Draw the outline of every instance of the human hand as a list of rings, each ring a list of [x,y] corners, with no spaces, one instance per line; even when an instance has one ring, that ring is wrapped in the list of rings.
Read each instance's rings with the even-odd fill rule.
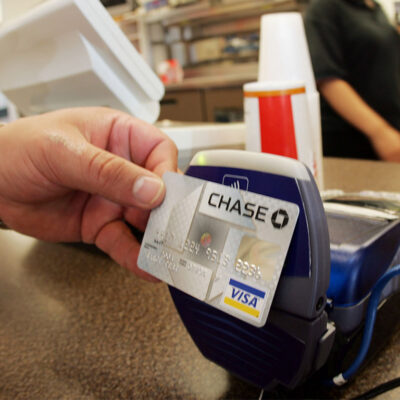
[[[374,148],[382,160],[393,162],[400,162],[400,132],[390,126],[386,126],[375,133],[373,136],[369,137]]]
[[[82,108],[63,110],[34,117],[24,118],[0,128],[0,218],[12,229],[47,241],[78,242],[92,243],[108,254],[119,264],[148,280],[155,280],[136,266],[140,246],[125,223],[127,222],[141,230],[145,228],[150,210],[162,202],[166,189],[160,177],[164,171],[177,171],[177,149],[171,140],[155,127],[121,112],[104,108]]]

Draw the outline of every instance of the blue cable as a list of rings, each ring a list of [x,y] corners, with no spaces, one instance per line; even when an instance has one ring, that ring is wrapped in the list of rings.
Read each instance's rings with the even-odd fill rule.
[[[362,341],[358,355],[351,366],[346,371],[335,376],[329,383],[338,386],[345,384],[356,372],[366,357],[371,341],[378,307],[382,292],[388,282],[396,276],[400,274],[400,263],[386,272],[376,283],[372,289],[366,315],[366,319]]]

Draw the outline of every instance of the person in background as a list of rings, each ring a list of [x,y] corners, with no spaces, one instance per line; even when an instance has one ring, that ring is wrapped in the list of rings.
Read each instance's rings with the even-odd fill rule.
[[[78,108],[58,111],[38,116],[24,118],[0,127],[0,218],[9,228],[43,240],[58,242],[79,242],[92,243],[108,254],[118,263],[145,279],[155,281],[152,277],[139,269],[136,263],[140,245],[131,232],[126,222],[141,230],[145,228],[150,210],[161,203],[165,194],[165,189],[161,176],[166,171],[177,171],[177,149],[173,142],[157,128],[121,112],[103,108]]]
[[[321,115],[324,155],[349,158],[378,159],[400,162],[400,37],[395,28],[391,26],[380,5],[373,0],[311,0],[304,17],[305,28],[314,71],[321,97]]]

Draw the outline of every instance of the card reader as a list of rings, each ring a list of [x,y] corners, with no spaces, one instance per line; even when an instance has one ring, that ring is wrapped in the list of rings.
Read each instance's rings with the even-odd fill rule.
[[[328,227],[320,195],[310,172],[303,164],[292,159],[271,155],[230,150],[216,150],[197,153],[185,174],[230,186],[235,185],[239,188],[252,192],[295,203],[300,211],[277,290],[267,322],[262,328],[252,326],[189,296],[173,288],[170,288],[173,300],[187,329],[202,353],[208,358],[232,372],[260,387],[269,388],[279,383],[289,387],[294,387],[316,368],[323,364],[333,343],[334,331],[329,328],[327,314],[324,310],[329,282],[330,260]]]
[[[267,154],[230,150],[213,150],[197,153],[185,174],[194,177],[294,203],[299,207],[299,215],[277,289],[267,321],[263,327],[256,327],[211,306],[171,286],[170,293],[182,320],[192,338],[204,356],[241,378],[259,387],[269,390],[277,386],[293,389],[323,367],[332,356],[338,345],[334,338],[350,337],[364,324],[368,300],[376,282],[400,260],[399,244],[400,230],[399,214],[374,210],[373,214],[360,212],[366,206],[341,204],[333,207],[334,201],[325,202],[326,211],[312,175],[305,165],[295,160]],[[381,299],[389,297],[399,289],[399,280],[393,280],[382,294]]]

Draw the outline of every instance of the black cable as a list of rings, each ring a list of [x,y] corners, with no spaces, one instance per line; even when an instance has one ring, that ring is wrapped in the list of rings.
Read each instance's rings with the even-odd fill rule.
[[[400,386],[400,378],[396,378],[394,379],[389,381],[380,385],[379,385],[372,389],[358,396],[353,398],[352,400],[365,400],[372,399],[381,394],[394,389]]]

